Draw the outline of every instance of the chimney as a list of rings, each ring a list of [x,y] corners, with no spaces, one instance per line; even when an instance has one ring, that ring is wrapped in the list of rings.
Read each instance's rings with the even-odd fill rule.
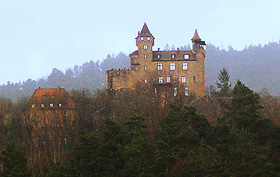
[[[158,48],[158,51],[160,51],[160,48]]]
[[[179,52],[179,48],[177,48],[177,52]]]

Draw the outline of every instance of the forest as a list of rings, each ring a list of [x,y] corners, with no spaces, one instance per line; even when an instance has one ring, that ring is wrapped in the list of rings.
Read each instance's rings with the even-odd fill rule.
[[[252,46],[240,51],[230,49],[226,51],[209,44],[207,48],[206,71],[206,78],[208,85],[206,97],[200,99],[194,95],[185,96],[184,92],[180,92],[175,96],[171,94],[165,94],[164,89],[157,88],[155,93],[154,83],[144,84],[139,83],[135,90],[109,91],[104,89],[105,79],[105,71],[112,68],[121,68],[129,66],[129,58],[126,54],[110,55],[101,62],[89,62],[63,72],[55,68],[48,77],[37,80],[30,79],[21,83],[8,83],[1,86],[0,91],[0,176],[8,177],[15,176],[45,176],[49,177],[70,176],[188,176],[280,176],[280,99],[276,97],[278,88],[275,82],[279,78],[275,69],[264,66],[263,59],[269,60],[277,67],[276,59],[279,55],[279,43],[271,43],[265,46]],[[37,87],[57,87],[58,85],[65,88],[75,102],[75,121],[67,123],[67,115],[54,124],[42,124],[33,119],[31,124],[26,124],[30,107],[29,99]],[[268,74],[261,77],[247,77],[243,74],[255,75],[260,72],[266,73],[267,69]],[[269,85],[261,85],[262,80]],[[54,135],[55,139],[50,139],[49,135]]]
[[[220,69],[224,66],[229,72],[233,83],[238,79],[255,91],[258,92],[265,88],[269,91],[272,96],[280,96],[279,82],[280,84],[280,72],[278,69],[280,65],[279,59],[280,55],[280,42],[272,42],[263,46],[260,45],[247,47],[241,51],[237,51],[229,46],[227,50],[217,47],[212,44],[207,44],[206,50],[205,67],[206,86],[207,86],[213,89],[215,87],[216,77]],[[58,86],[62,87],[69,91],[76,89],[88,88],[92,93],[97,89],[104,89],[106,80],[105,76],[106,71],[115,68],[129,68],[130,65],[129,56],[123,53],[108,55],[104,60],[98,60],[94,59],[96,62],[92,60],[81,65],[77,65],[64,71],[54,68],[48,76],[44,78],[34,79],[30,79],[16,83],[6,82],[8,83],[0,85],[0,97],[3,97],[11,99],[15,101],[22,97],[31,97],[37,87],[46,88],[54,88]],[[175,50],[174,44],[170,47],[167,43],[164,49],[167,50]],[[181,46],[180,49],[190,49],[189,45]]]
[[[114,91],[98,90],[94,94],[87,90],[72,90],[71,95],[76,104],[77,109],[76,120],[73,124],[66,124],[62,121],[58,121],[56,126],[44,125],[41,131],[35,136],[39,141],[34,141],[33,131],[37,131],[36,126],[29,126],[25,124],[25,113],[29,108],[28,99],[22,99],[15,103],[8,99],[1,98],[1,154],[0,158],[2,171],[0,176],[46,176],[50,177],[59,176],[220,176],[280,176],[280,101],[264,90],[259,94],[255,92],[238,80],[234,86],[229,82],[230,75],[224,67],[219,72],[216,85],[218,90],[210,92],[212,97],[198,98],[193,95],[186,96],[179,92],[175,98],[172,94],[163,97],[164,91],[159,88],[155,94],[153,83],[138,87],[134,90],[118,92]],[[58,134],[57,138],[53,140],[47,139],[51,131]]]

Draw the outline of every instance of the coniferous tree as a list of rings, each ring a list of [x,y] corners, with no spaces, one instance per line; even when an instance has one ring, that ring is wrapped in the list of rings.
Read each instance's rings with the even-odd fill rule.
[[[170,110],[168,115],[163,119],[161,123],[162,131],[159,132],[156,139],[156,142],[158,150],[157,158],[158,164],[159,169],[156,170],[160,171],[159,176],[176,176],[175,173],[179,174],[182,169],[177,169],[177,172],[172,171],[174,165],[179,166],[191,153],[191,151],[195,151],[200,144],[202,139],[206,137],[210,128],[210,125],[205,117],[196,113],[195,107],[185,107],[180,99],[170,105]],[[190,168],[187,164],[184,168]]]
[[[153,150],[152,146],[148,143],[146,138],[145,135],[145,129],[147,128],[144,124],[145,118],[141,115],[136,115],[132,117],[124,124],[128,127],[127,128],[128,135],[130,138],[130,143],[125,146],[124,152],[124,156],[126,160],[124,166],[123,175],[126,176],[144,176],[148,177],[155,176],[154,171],[153,173],[154,161]]]
[[[224,66],[220,71],[218,75],[218,80],[220,80],[216,82],[217,88],[219,88],[220,89],[218,93],[219,96],[228,96],[229,94],[230,89],[231,85],[230,80],[229,82],[230,77],[228,71]]]
[[[25,156],[25,152],[24,148],[17,146],[12,142],[11,142],[7,144],[6,150],[3,150],[2,153],[1,160],[3,164],[3,171],[2,176],[5,177],[26,177],[31,176],[31,174],[27,167],[27,160]]]

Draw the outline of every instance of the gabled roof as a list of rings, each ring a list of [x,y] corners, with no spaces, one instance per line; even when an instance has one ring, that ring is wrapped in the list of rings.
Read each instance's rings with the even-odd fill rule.
[[[201,39],[198,34],[197,29],[196,29],[193,37],[192,40],[201,40]]]
[[[144,25],[141,31],[138,35],[139,38],[139,36],[142,37],[153,37],[153,36],[150,32],[148,28],[146,23],[144,23]]]

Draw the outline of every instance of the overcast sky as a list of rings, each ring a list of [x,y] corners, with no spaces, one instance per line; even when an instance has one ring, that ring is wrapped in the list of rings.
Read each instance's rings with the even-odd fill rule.
[[[207,42],[226,49],[229,45],[238,50],[242,50],[245,46],[264,44],[271,42],[278,42],[280,38],[280,0],[191,0],[171,0],[167,1],[161,0],[88,0],[0,0],[0,85],[8,81],[15,82],[23,81],[29,78],[36,79],[47,76],[55,67],[63,71],[91,60],[95,61],[104,59],[109,54],[123,52],[127,54],[136,50],[135,38],[145,22],[155,38],[154,50],[165,47],[166,43],[177,47],[189,44],[196,28],[200,37]]]

